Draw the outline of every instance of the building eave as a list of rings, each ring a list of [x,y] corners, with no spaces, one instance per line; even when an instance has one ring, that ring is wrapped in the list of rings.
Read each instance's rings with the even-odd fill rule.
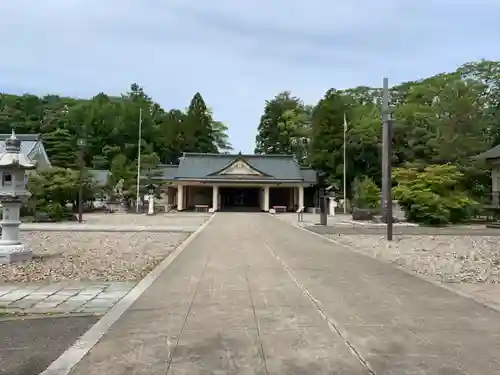
[[[195,182],[204,184],[205,183],[239,183],[243,184],[247,183],[253,184],[257,183],[262,184],[284,184],[289,183],[306,184],[310,184],[312,183],[303,180],[297,179],[275,179],[249,178],[245,179],[237,178],[176,178],[167,181],[176,182]]]

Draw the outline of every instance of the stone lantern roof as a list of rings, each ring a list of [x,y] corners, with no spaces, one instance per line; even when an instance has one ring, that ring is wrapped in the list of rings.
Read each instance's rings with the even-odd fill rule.
[[[36,169],[36,163],[30,160],[26,154],[20,153],[21,147],[21,141],[16,136],[13,129],[11,136],[5,140],[5,148],[4,152],[0,153],[0,168],[13,167],[23,169]]]

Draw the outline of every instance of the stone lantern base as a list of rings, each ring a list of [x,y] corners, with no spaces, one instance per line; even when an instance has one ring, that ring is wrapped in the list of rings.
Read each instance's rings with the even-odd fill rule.
[[[25,247],[26,246],[22,244],[18,244],[4,245],[0,243],[0,264],[9,264],[19,262],[28,261],[32,259],[33,252]]]

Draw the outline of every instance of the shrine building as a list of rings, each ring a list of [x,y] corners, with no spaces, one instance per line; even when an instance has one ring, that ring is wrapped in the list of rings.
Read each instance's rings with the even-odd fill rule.
[[[161,165],[159,169],[162,174],[152,178],[162,182],[167,205],[174,207],[179,211],[192,210],[231,211],[262,211],[267,212],[271,209],[292,212],[301,207],[313,207],[315,199],[317,176],[314,170],[306,168],[301,168],[292,155],[263,155],[184,153],[180,159],[178,165]]]

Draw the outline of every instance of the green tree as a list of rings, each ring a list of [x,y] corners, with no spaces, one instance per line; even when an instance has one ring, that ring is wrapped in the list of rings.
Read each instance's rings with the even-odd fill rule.
[[[77,146],[76,138],[71,134],[69,130],[59,128],[44,135],[43,140],[45,149],[50,156],[51,164],[56,167],[74,168],[77,163]]]
[[[190,103],[185,119],[184,131],[186,134],[187,147],[188,151],[192,146],[192,151],[206,153],[217,153],[218,151],[214,134],[213,126],[213,120],[210,112],[205,103],[205,102],[200,93],[196,93]]]
[[[346,106],[343,98],[336,90],[332,89],[327,92],[314,109],[312,117],[311,138],[308,159],[309,164],[314,168],[327,174],[327,180],[338,187],[341,186],[343,168],[344,118],[346,111]]]
[[[78,200],[78,195],[80,183],[80,176],[78,171],[65,168],[58,168],[54,167],[30,174],[28,181],[28,189],[32,195],[29,200],[28,205],[32,211],[48,212],[55,219],[62,219],[65,212],[66,205],[70,203],[75,207]],[[96,187],[90,176],[85,176],[82,181],[83,186],[84,200],[91,200],[96,192]]]
[[[128,92],[120,96],[111,96],[101,93],[90,99],[74,99],[50,95],[42,97],[31,95],[16,96],[4,93],[0,94],[0,133],[8,134],[14,126],[17,133],[42,133],[49,157],[55,166],[74,167],[75,157],[70,156],[70,146],[75,154],[77,139],[85,137],[87,141],[85,164],[97,169],[110,169],[112,160],[121,153],[132,163],[136,160],[138,148],[139,116],[142,109],[142,137],[143,147],[149,147],[163,163],[176,163],[182,152],[189,151],[213,152],[230,149],[226,125],[216,120],[204,102],[200,94],[195,96],[188,112],[178,109],[165,110],[157,103],[137,84],[132,84]]]
[[[356,177],[353,182],[353,202],[355,207],[365,209],[375,209],[379,208],[380,202],[380,189],[374,181],[366,176],[362,178]]]
[[[272,99],[266,102],[263,115],[261,117],[256,138],[256,142],[255,153],[264,154],[289,154],[294,155],[299,162],[303,163],[307,155],[312,110],[310,106],[306,106],[298,97],[292,96],[290,92],[286,91],[277,95]]]
[[[409,220],[434,225],[440,225],[459,222],[469,218],[476,204],[463,189],[461,185],[464,176],[457,167],[449,164],[442,165],[430,165],[423,168],[410,167],[395,169],[393,175],[397,184],[393,190],[394,196],[399,202]]]

